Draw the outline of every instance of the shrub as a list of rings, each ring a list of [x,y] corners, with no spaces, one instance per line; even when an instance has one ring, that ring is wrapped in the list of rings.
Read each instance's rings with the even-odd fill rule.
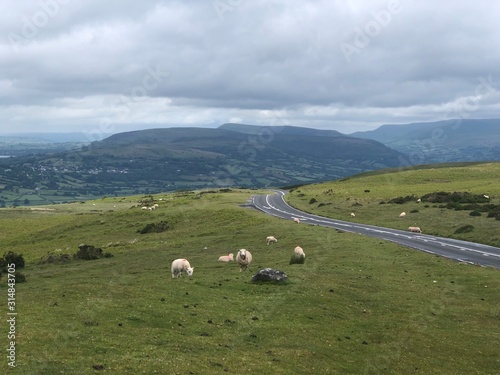
[[[65,263],[70,261],[71,259],[69,255],[67,254],[62,254],[48,253],[48,254],[40,259],[39,263],[44,264],[61,263]]]
[[[160,233],[165,231],[169,229],[170,227],[169,223],[165,221],[159,221],[161,222],[147,224],[142,230],[138,230],[138,232],[142,234],[153,233]]]
[[[418,199],[416,196],[412,195],[407,195],[409,196],[401,197],[394,198],[390,200],[389,199],[389,203],[402,204],[412,201],[416,201]]]
[[[481,212],[477,211],[473,211],[468,214],[471,216],[481,216]]]
[[[369,193],[370,191],[371,190],[367,189],[363,191],[366,193]]]
[[[90,260],[98,259],[103,257],[103,253],[101,248],[96,248],[94,247],[95,246],[83,244],[79,246],[79,250],[74,256],[75,259]]]
[[[420,211],[417,209],[413,209],[415,210],[411,210],[410,213],[417,213]]]
[[[0,269],[4,272],[8,271],[7,270],[7,265],[10,264],[15,264],[15,269],[24,268],[25,264],[25,262],[23,256],[19,254],[17,254],[11,251],[8,252],[3,255],[3,258],[0,258]]]
[[[317,202],[318,201],[314,198],[311,198],[309,202],[309,204],[313,204]]]
[[[455,234],[466,233],[472,232],[475,229],[474,226],[467,224],[469,225],[465,225],[459,228],[455,231]]]

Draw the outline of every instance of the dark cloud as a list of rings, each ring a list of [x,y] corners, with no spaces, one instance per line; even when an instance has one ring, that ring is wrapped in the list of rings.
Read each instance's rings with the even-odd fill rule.
[[[210,125],[236,120],[258,124],[271,123],[275,117],[286,117],[289,124],[334,129],[345,132],[370,129],[382,124],[438,120],[446,116],[499,117],[498,92],[500,50],[495,47],[500,36],[497,21],[500,5],[487,0],[455,1],[453,5],[412,0],[378,0],[367,3],[324,0],[237,0],[105,1],[41,0],[37,2],[8,1],[3,2],[0,14],[0,122],[5,132],[10,129],[29,130],[75,131],[102,128],[118,131],[149,126]]]

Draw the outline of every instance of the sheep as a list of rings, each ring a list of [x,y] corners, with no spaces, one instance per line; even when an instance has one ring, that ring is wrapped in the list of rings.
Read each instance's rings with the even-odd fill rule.
[[[483,195],[484,198],[489,199],[489,196],[487,195]]]
[[[300,223],[300,219],[295,217],[292,218],[295,223]]]
[[[408,226],[408,231],[416,233],[422,233],[421,229],[419,228],[421,227],[410,226],[409,228]]]
[[[224,256],[220,256],[218,259],[219,262],[230,262],[234,260],[234,254],[232,253],[229,254]]]
[[[244,249],[240,249],[238,252],[236,259],[240,267],[240,272],[243,271],[247,270],[248,266],[251,262],[252,260],[252,256],[250,252],[248,250]]]
[[[419,203],[421,203],[421,198],[418,198],[416,202]]]
[[[356,216],[355,213],[351,212],[350,216],[354,218]]]
[[[268,246],[270,243],[274,243],[278,241],[274,236],[268,236],[267,238],[266,236],[266,242]]]
[[[181,258],[173,261],[171,267],[172,278],[177,278],[181,276],[182,271],[186,272],[188,276],[192,276],[193,275],[194,267],[191,267],[189,262],[185,259]]]
[[[144,206],[140,208],[142,209],[140,210],[148,210],[148,207]]]
[[[154,208],[158,208],[160,206],[158,204],[154,204],[153,206]]]
[[[406,212],[402,212],[399,214],[399,218],[404,218],[406,216]]]
[[[291,260],[290,259],[290,264],[296,264],[298,263],[303,264],[305,260],[305,254],[303,250],[300,246],[296,246],[293,253]]]

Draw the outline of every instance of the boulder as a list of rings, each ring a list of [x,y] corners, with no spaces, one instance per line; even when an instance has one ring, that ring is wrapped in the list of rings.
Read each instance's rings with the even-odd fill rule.
[[[284,282],[288,280],[288,276],[282,271],[276,270],[270,268],[266,268],[258,271],[252,278],[252,282]]]

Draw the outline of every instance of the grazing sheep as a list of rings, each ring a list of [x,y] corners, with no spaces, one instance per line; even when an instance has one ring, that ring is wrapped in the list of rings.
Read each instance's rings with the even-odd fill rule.
[[[245,249],[240,249],[238,252],[236,259],[240,267],[240,272],[243,271],[247,270],[248,266],[251,262],[252,260],[252,256],[250,252]]]
[[[487,195],[483,195],[484,198],[489,199],[489,196]]]
[[[194,268],[195,267],[191,267],[189,262],[185,259],[180,258],[182,259],[177,259],[172,262],[171,268],[172,278],[180,277],[183,270],[186,272],[188,276],[192,276]]]
[[[402,212],[399,214],[399,218],[404,218],[406,216],[406,212]]]
[[[271,243],[276,243],[278,240],[273,236],[268,236],[267,238],[266,236],[266,242],[268,246]]]
[[[292,257],[290,261],[290,264],[295,264],[300,263],[298,264],[303,264],[305,260],[305,254],[303,250],[300,246],[297,246],[294,250]]]
[[[144,206],[140,208],[142,209],[140,210],[148,210],[148,207]]]
[[[292,218],[295,223],[300,223],[300,219],[295,217]]]
[[[234,254],[232,253],[229,254],[224,256],[220,256],[218,259],[219,262],[230,262],[234,260]]]
[[[417,203],[421,203],[421,199],[419,197],[417,200]]]
[[[350,216],[353,217],[357,216],[354,214],[356,213],[351,212]]]
[[[408,228],[408,231],[416,233],[422,233],[421,229],[419,228],[421,227],[417,227],[411,226]]]
[[[153,206],[154,208],[158,208],[160,206],[158,204],[154,204]]]

